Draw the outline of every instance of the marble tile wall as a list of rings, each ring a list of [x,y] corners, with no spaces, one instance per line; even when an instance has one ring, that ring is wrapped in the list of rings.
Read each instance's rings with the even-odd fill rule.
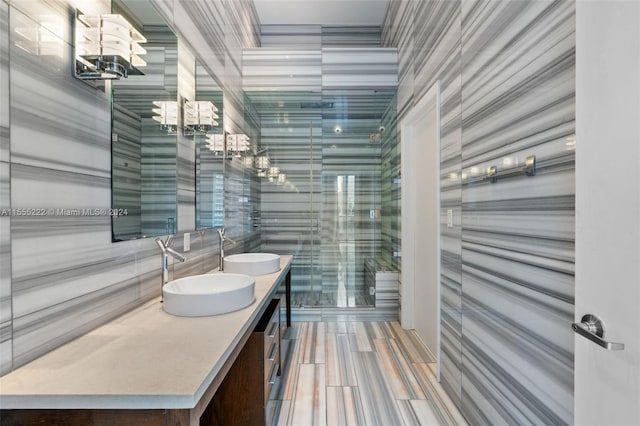
[[[573,339],[569,325],[573,317],[574,222],[574,145],[575,3],[571,1],[392,1],[383,31],[384,44],[400,48],[399,121],[438,79],[442,86],[441,202],[445,219],[447,209],[453,209],[454,228],[442,228],[442,384],[471,424],[570,424],[573,420]],[[520,175],[490,183],[482,177],[485,170],[494,164],[501,170],[522,166],[527,155],[536,155],[538,166],[536,177]]]
[[[574,185],[575,95],[575,3],[571,1],[538,1],[525,3],[495,1],[462,4],[462,136],[462,170],[469,178],[463,181],[462,202],[463,362],[463,408],[473,423],[502,420],[515,423],[569,424],[573,422],[573,333],[569,325],[574,319],[574,223],[575,189]],[[492,183],[474,180],[474,170],[496,165],[498,169],[521,165],[529,154],[537,157],[536,177],[519,176]],[[495,392],[504,396],[502,400],[492,397]]]
[[[441,229],[441,283],[442,287],[441,314],[442,321],[441,352],[442,386],[450,393],[453,400],[459,405],[461,400],[461,317],[462,313],[461,292],[461,190],[459,177],[461,148],[460,47],[460,2],[452,1],[426,2],[392,1],[386,18],[387,22],[383,31],[383,38],[386,44],[399,46],[399,77],[397,122],[399,122],[433,85],[440,79],[442,97],[441,136],[441,206],[446,218],[446,209],[452,209],[454,214],[454,228],[447,228],[445,220]],[[398,146],[389,146],[390,178],[397,179],[400,173],[400,140],[399,127],[395,127],[398,134]],[[383,231],[392,244],[393,251],[401,251],[400,233],[401,229],[399,219]],[[400,186],[391,184],[387,195],[399,210]],[[399,257],[390,257],[397,262]]]
[[[8,4],[0,1],[0,209],[10,208],[10,166],[9,162],[10,150],[9,103],[9,23]],[[11,289],[10,216],[2,214],[0,218],[0,375],[5,373],[12,368],[12,322]]]
[[[322,47],[338,47],[342,46],[363,47],[380,47],[381,43],[381,28],[378,26],[358,26],[354,27],[332,26],[322,26]]]
[[[261,47],[285,47],[288,49],[320,49],[322,46],[322,35],[323,29],[321,25],[261,25]]]
[[[263,47],[254,49],[245,49],[243,56],[243,85],[245,92],[250,93],[261,91],[292,92],[314,92],[319,94],[322,82],[322,51],[316,48],[310,49],[296,49],[277,47]],[[315,99],[309,99],[310,103]]]
[[[87,13],[109,13],[109,1],[69,3],[63,0],[17,0],[10,3],[0,2],[0,71],[2,84],[0,94],[0,207],[58,209],[109,208],[111,204],[110,109],[108,95],[74,78],[69,71],[72,52],[69,8],[79,6]],[[44,216],[17,216],[0,218],[2,266],[0,274],[0,369],[6,373],[159,294],[160,288],[159,253],[152,238],[112,243],[110,218],[106,216],[75,216],[55,213]],[[240,78],[242,46],[257,46],[259,33],[255,11],[249,1],[235,2],[227,8],[222,2],[154,2],[190,51],[200,53],[194,47],[202,47],[202,34],[219,34],[212,48],[207,43],[202,57],[209,71],[236,93],[225,112],[225,123],[234,132],[244,123]],[[175,266],[173,277],[205,272],[217,266],[217,234],[209,232],[191,232],[192,247],[187,262]],[[29,49],[23,37],[25,30],[46,31],[56,41],[47,51]],[[186,194],[195,189],[195,181],[186,182],[193,172],[191,153],[177,164]],[[194,208],[189,195],[182,198],[181,214],[190,215]],[[229,14],[193,13],[198,8],[217,7],[216,11],[232,10]],[[176,238],[175,247],[182,251],[182,238]],[[187,3],[191,8],[188,14],[180,5]],[[215,46],[227,50],[217,56]],[[196,218],[182,218],[183,225]],[[201,18],[193,22],[189,13]]]

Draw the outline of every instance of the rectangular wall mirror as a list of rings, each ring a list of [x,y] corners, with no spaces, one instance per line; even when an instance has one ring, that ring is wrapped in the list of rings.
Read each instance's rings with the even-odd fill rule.
[[[134,75],[111,82],[112,100],[112,206],[124,214],[112,217],[112,241],[120,241],[175,233],[177,228],[176,169],[176,132],[182,130],[177,121],[177,81],[178,55],[177,38],[147,0],[113,0],[113,13],[123,14],[147,39],[143,46],[147,53],[142,56],[147,65],[139,68],[145,75]]]
[[[207,130],[193,133],[196,153],[196,229],[202,229],[225,226],[225,204],[224,200],[225,188],[225,137],[222,120],[223,114],[223,91],[216,81],[202,64],[196,60],[195,68],[196,84],[196,102],[210,102],[214,104],[217,124]]]

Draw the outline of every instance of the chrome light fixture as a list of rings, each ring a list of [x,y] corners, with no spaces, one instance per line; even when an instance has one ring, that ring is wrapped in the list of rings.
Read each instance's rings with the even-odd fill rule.
[[[146,66],[146,62],[139,57],[147,51],[139,45],[146,42],[146,38],[130,24],[122,15],[114,14],[86,15],[76,9],[75,26],[75,77],[85,80],[106,80],[143,74],[137,67]]]
[[[200,134],[205,134],[213,130],[219,123],[215,120],[220,117],[215,113],[219,111],[216,106],[210,101],[185,101],[184,118],[185,134],[191,135]]]
[[[168,134],[173,134],[177,133],[178,125],[178,105],[177,101],[153,101],[155,108],[151,109],[155,115],[152,118],[160,123],[163,129],[167,130]]]

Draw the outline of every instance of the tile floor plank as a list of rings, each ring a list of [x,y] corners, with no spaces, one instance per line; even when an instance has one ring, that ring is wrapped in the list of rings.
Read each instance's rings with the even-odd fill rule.
[[[327,376],[327,384],[330,386],[353,386],[357,385],[357,381],[354,368],[351,346],[347,334],[340,334],[328,333],[326,339],[326,354]]]

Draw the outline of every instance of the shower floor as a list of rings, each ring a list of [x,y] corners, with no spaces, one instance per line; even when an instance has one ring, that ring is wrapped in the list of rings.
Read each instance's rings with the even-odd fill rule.
[[[293,289],[291,299],[292,308],[345,308],[374,307],[374,298],[364,289],[351,289],[342,294],[336,291],[313,291],[297,292]]]

